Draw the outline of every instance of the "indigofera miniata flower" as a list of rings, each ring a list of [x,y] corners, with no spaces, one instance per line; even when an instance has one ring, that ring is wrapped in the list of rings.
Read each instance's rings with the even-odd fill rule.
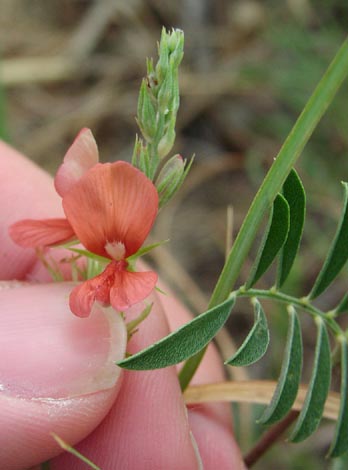
[[[99,163],[98,149],[90,129],[82,129],[65,156],[63,163],[58,170],[54,181],[57,192],[61,197],[66,219],[24,220],[17,222],[10,227],[10,235],[15,242],[24,247],[42,247],[60,244],[76,239],[90,252],[110,260],[104,271],[95,277],[87,280],[73,289],[70,296],[70,307],[73,313],[82,317],[89,315],[95,301],[108,305],[119,311],[124,311],[132,305],[145,299],[155,287],[157,280],[157,274],[151,271],[143,272],[134,272],[126,259],[138,252],[148,235],[156,217],[158,209],[158,195],[155,186],[142,172],[124,161],[103,164]]]

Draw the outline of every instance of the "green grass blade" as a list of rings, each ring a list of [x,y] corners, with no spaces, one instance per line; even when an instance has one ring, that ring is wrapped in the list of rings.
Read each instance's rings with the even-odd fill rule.
[[[117,363],[122,368],[134,370],[149,370],[161,368],[176,364],[194,355],[203,349],[212,339],[225,323],[229,316],[236,298],[231,296],[228,300],[200,315],[195,318],[169,335],[141,351]]]
[[[292,169],[283,186],[283,194],[289,205],[290,213],[290,225],[287,239],[280,253],[280,260],[277,279],[277,288],[279,288],[283,285],[289,274],[297,254],[299,247],[302,235],[305,217],[306,205],[306,197],[303,185],[296,171]]]
[[[252,328],[241,346],[231,358],[225,361],[225,364],[236,366],[246,366],[257,362],[265,353],[269,344],[269,331],[266,316],[260,303],[255,297],[253,300],[254,305],[255,317],[254,324]]]
[[[332,444],[328,453],[329,457],[337,457],[347,452],[348,450],[348,347],[346,337],[341,337],[341,371],[340,406],[338,419]]]
[[[78,458],[79,460],[83,462],[90,468],[94,470],[101,470],[101,468],[96,465],[83,455],[71,446],[68,444],[56,434],[55,433],[51,433],[51,434],[56,441],[60,446],[62,449]]]
[[[270,404],[266,407],[258,421],[263,424],[272,424],[283,418],[290,410],[296,398],[300,382],[302,367],[303,352],[301,330],[297,314],[293,307],[289,307],[289,324],[287,337],[283,360],[279,380]]]
[[[286,200],[282,195],[278,194],[274,201],[271,216],[271,221],[263,239],[259,251],[259,255],[251,271],[250,278],[246,283],[246,287],[247,289],[253,286],[257,281],[268,269],[284,244],[287,238],[289,227],[289,213],[290,215],[289,205]]]
[[[330,345],[327,330],[324,322],[321,318],[316,318],[318,329],[316,347],[314,361],[313,370],[307,392],[303,406],[293,431],[289,439],[293,442],[298,442],[302,441],[311,435],[318,427],[322,416],[325,403],[329,390],[331,378],[331,368]]]
[[[330,104],[348,73],[348,39],[346,39],[337,53],[306,105],[279,152],[256,195],[239,232],[237,236],[214,291],[209,306],[212,307],[220,303],[229,295],[240,273],[241,268],[249,252],[265,213],[270,207],[276,196],[280,191],[287,177],[320,120]]]
[[[348,258],[348,183],[343,183],[344,189],[344,203],[340,221],[332,244],[329,250],[327,257],[311,291],[308,297],[312,299],[319,295],[331,284],[345,264]]]

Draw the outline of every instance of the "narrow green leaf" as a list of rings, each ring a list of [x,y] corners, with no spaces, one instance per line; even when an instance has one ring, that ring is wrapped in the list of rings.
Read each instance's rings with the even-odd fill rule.
[[[251,271],[250,278],[246,284],[246,288],[252,287],[257,281],[267,270],[282,247],[286,240],[289,228],[289,206],[286,200],[282,195],[278,194],[275,199],[273,205],[273,209],[271,215],[271,220],[260,247],[259,254]]]
[[[269,331],[266,317],[260,302],[255,298],[253,298],[255,317],[253,326],[246,338],[235,354],[224,363],[234,366],[246,366],[257,362],[266,352],[269,342]]]
[[[341,369],[340,408],[334,436],[328,455],[331,457],[337,457],[347,452],[348,450],[348,347],[346,337],[341,337]]]
[[[338,305],[334,310],[335,314],[338,315],[340,314],[348,311],[348,293],[346,293],[343,297]]]
[[[280,253],[280,260],[277,279],[277,287],[280,288],[287,278],[291,269],[297,254],[302,235],[305,217],[305,211],[306,197],[303,185],[296,171],[292,169],[283,186],[283,194],[289,205],[290,213],[289,230],[286,241]]]
[[[325,324],[322,319],[317,318],[318,329],[316,346],[313,369],[304,404],[290,438],[291,442],[298,442],[302,441],[311,435],[317,428],[321,420],[326,399],[329,391],[331,376],[331,363],[329,339]]]
[[[348,259],[348,184],[343,182],[344,190],[344,203],[340,221],[332,244],[329,250],[327,257],[311,291],[309,295],[309,299],[313,299],[322,293],[331,283],[339,273]]]
[[[272,424],[283,418],[290,410],[296,398],[300,382],[302,367],[302,361],[303,353],[301,331],[300,325],[296,311],[293,307],[289,307],[289,324],[287,337],[283,360],[280,375],[275,392],[269,405],[266,407],[258,421],[263,424]]]
[[[224,324],[229,316],[232,308],[235,301],[235,297],[230,297],[226,301],[202,314],[164,338],[153,344],[147,348],[117,363],[120,367],[133,370],[149,370],[161,368],[176,364],[194,355],[202,349],[209,343]]]

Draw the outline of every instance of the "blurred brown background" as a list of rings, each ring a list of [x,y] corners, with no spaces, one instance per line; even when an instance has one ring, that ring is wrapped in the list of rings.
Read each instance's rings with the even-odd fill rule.
[[[162,26],[183,28],[185,33],[185,55],[180,75],[182,100],[177,123],[177,140],[173,152],[188,157],[195,153],[196,159],[191,173],[181,192],[160,216],[152,237],[155,241],[170,238],[170,243],[154,252],[149,260],[193,311],[202,311],[219,274],[225,255],[227,205],[233,207],[233,233],[237,231],[262,178],[311,93],[345,36],[348,26],[348,3],[344,0],[215,0],[98,0],[0,0],[0,40],[1,50],[0,73],[0,132],[3,137],[53,175],[66,150],[81,127],[91,127],[98,143],[102,160],[130,159],[137,129],[135,118],[138,88],[145,71],[145,57],[157,57],[156,45]],[[307,189],[308,213],[302,250],[286,288],[295,295],[303,295],[310,289],[335,231],[335,224],[340,212],[342,192],[339,181],[348,179],[348,88],[345,84],[308,145],[297,167]],[[284,452],[281,444],[254,468],[301,469],[328,468],[323,456],[332,432],[331,424],[324,424],[313,438]],[[277,378],[286,328],[286,314],[279,306],[267,305],[272,331],[272,344],[266,360],[237,377]],[[240,301],[230,321],[229,328],[235,343],[239,345],[252,321],[248,305]],[[346,271],[320,302],[323,308],[335,305],[346,290],[347,276]],[[313,324],[305,317],[303,323],[308,355],[314,347]],[[245,449],[260,431],[251,419],[246,433],[242,423],[237,424],[243,431]],[[273,277],[270,273],[260,286],[272,285]],[[231,348],[231,342],[222,338],[222,348]],[[245,275],[252,262],[251,258],[245,267]]]

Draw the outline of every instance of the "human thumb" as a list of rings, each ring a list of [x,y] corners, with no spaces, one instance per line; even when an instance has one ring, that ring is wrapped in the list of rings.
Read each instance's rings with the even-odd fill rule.
[[[50,433],[55,433],[72,445],[87,436],[102,420],[110,408],[118,392],[121,377],[120,370],[114,363],[124,357],[127,339],[127,333],[122,317],[106,308],[96,307],[89,318],[80,319],[71,313],[68,306],[68,296],[72,287],[71,283],[43,284],[33,285],[8,281],[0,284],[0,460],[2,470],[29,468],[62,452]]]

